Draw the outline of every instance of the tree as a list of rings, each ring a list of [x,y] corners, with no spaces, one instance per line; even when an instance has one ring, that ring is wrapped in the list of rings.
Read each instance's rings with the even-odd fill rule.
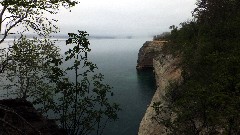
[[[77,1],[64,0],[4,0],[0,2],[2,9],[0,15],[0,28],[4,35],[0,41],[0,45],[10,33],[17,27],[22,29],[16,34],[24,35],[24,32],[32,30],[44,39],[39,41],[36,37],[34,40],[30,40],[23,36],[14,42],[14,45],[6,50],[4,48],[6,56],[1,54],[2,61],[1,66],[1,72],[7,73],[5,77],[11,82],[4,88],[14,88],[13,92],[16,92],[19,97],[31,100],[35,104],[40,104],[44,113],[49,111],[54,113],[57,120],[61,123],[61,127],[65,129],[70,134],[88,134],[94,131],[99,135],[103,134],[103,130],[108,121],[117,119],[117,112],[120,110],[118,105],[114,103],[110,103],[109,99],[113,94],[109,85],[103,83],[103,74],[94,74],[94,70],[98,67],[87,59],[87,55],[90,50],[86,32],[79,31],[79,34],[69,34],[69,39],[67,40],[67,44],[76,44],[73,48],[68,50],[65,54],[66,58],[65,62],[60,56],[58,48],[53,45],[47,38],[51,32],[57,32],[57,27],[53,24],[54,20],[44,17],[44,13],[56,14],[61,5],[68,8],[78,3]],[[64,62],[72,63],[73,65],[64,70],[61,66]],[[68,73],[73,71],[75,72],[75,77],[74,82],[68,77]]]
[[[66,69],[66,72],[74,72],[74,81],[70,81],[70,79],[65,75],[64,70],[58,69],[54,71],[58,74],[51,75],[52,81],[56,83],[56,87],[55,92],[57,95],[52,110],[56,113],[57,119],[59,119],[62,127],[67,130],[69,135],[86,135],[91,133],[95,130],[97,135],[101,135],[106,125],[109,120],[117,120],[117,113],[120,109],[116,103],[110,103],[109,99],[113,94],[109,85],[103,83],[103,79],[104,79],[102,74],[94,74],[95,69],[97,69],[97,66],[88,60],[87,54],[91,50],[89,47],[90,44],[87,38],[88,34],[83,31],[79,31],[79,34],[69,33],[69,38],[66,42],[67,46],[68,45],[76,44],[72,47],[65,53],[66,56],[65,61],[72,63],[72,65]]]
[[[61,57],[59,51],[60,49],[53,44],[49,39],[41,40],[35,38],[33,39],[27,39],[24,37],[14,42],[12,47],[8,49],[9,53],[5,55],[9,62],[6,66],[5,73],[1,76],[3,80],[2,85],[4,90],[8,89],[9,90],[8,94],[20,98],[31,100],[35,103],[35,100],[42,99],[41,101],[43,101],[51,98],[52,93],[54,84],[50,82],[47,76],[52,73],[52,68]],[[44,104],[50,101],[46,101],[41,103]]]
[[[103,131],[107,123],[111,120],[117,120],[117,113],[120,109],[118,105],[114,103],[110,103],[109,99],[113,94],[109,85],[103,83],[103,74],[94,74],[95,69],[97,69],[96,65],[87,60],[87,55],[91,50],[89,47],[90,44],[87,38],[88,34],[79,30],[79,34],[70,33],[67,41],[67,45],[75,45],[65,53],[65,60],[60,55],[59,48],[54,46],[49,40],[43,40],[21,38],[20,40],[14,42],[14,44],[10,50],[10,55],[8,55],[11,59],[6,68],[5,77],[8,81],[3,90],[12,89],[11,96],[16,95],[21,98],[27,99],[40,106],[41,112],[46,114],[49,112],[54,112],[55,119],[59,120],[62,128],[66,130],[68,134],[81,135],[85,135],[95,131],[98,135],[103,134]],[[73,64],[69,68],[63,69],[60,64]],[[75,78],[69,78],[69,72],[71,75],[74,71]]]
[[[69,8],[76,5],[78,3],[77,1],[65,0],[1,0],[0,2],[1,6],[0,17],[0,29],[1,33],[3,30],[3,36],[0,41],[0,45],[8,35],[12,29],[16,27],[25,28],[25,29],[17,32],[22,33],[30,30],[30,28],[34,31],[39,35],[44,37],[49,36],[49,34],[53,32],[57,32],[57,27],[53,23],[53,22],[58,20],[51,19],[53,20],[51,20],[43,15],[48,13],[53,14],[59,13],[58,12],[59,8],[62,6],[66,8]]]
[[[74,0],[41,0],[1,0],[0,3],[0,32],[3,33],[0,40],[0,44],[3,43],[9,34],[15,34],[22,35],[27,31],[35,32],[38,35],[45,38],[50,36],[51,32],[52,33],[58,32],[58,27],[53,23],[57,21],[58,20],[48,18],[44,15],[47,14],[57,14],[61,6],[62,7],[69,8],[74,6],[79,3],[80,2],[78,2]],[[8,63],[8,59],[2,59],[0,66],[1,67],[0,72],[3,72],[5,68]],[[5,51],[7,50],[2,50]]]

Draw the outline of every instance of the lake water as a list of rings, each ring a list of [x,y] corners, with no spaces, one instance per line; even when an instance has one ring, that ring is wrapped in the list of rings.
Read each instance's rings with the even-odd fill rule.
[[[104,135],[137,135],[139,125],[142,119],[147,108],[155,91],[155,85],[153,73],[150,71],[141,72],[137,72],[136,68],[138,52],[140,48],[147,39],[110,39],[94,40],[90,40],[91,44],[92,51],[90,55],[91,60],[98,65],[100,72],[105,75],[105,79],[107,83],[114,87],[113,91],[115,94],[114,98],[115,102],[119,103],[122,109],[122,110],[119,114],[119,121],[109,124],[104,131]]]
[[[137,72],[136,68],[138,52],[140,48],[146,40],[151,40],[148,38],[137,39],[91,39],[90,42],[91,43],[90,47],[92,50],[88,56],[90,60],[98,66],[99,70],[105,77],[105,82],[113,87],[112,91],[114,92],[114,102],[119,103],[122,110],[119,113],[119,120],[115,122],[108,124],[103,134],[106,135],[137,135],[139,125],[141,121],[155,91],[155,86],[154,77],[152,71]],[[56,42],[62,47],[60,48],[66,49],[64,40]]]

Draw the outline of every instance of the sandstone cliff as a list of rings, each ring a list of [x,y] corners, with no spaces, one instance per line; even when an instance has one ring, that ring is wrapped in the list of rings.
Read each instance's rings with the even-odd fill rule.
[[[161,50],[161,47],[164,45],[165,41],[146,41],[140,49],[138,55],[138,59],[136,68],[140,70],[143,69],[149,68],[153,68],[153,58],[157,57]]]
[[[138,135],[162,135],[166,134],[166,131],[164,126],[163,125],[159,125],[154,119],[151,119],[155,116],[155,112],[152,107],[153,103],[161,101],[163,105],[167,103],[162,99],[166,92],[166,88],[169,84],[170,81],[177,81],[181,79],[181,70],[176,66],[179,62],[179,58],[174,58],[170,55],[166,55],[166,56],[162,54],[158,51],[154,51],[154,54],[150,55],[155,57],[152,58],[152,64],[154,69],[156,82],[157,89],[152,99],[151,103],[147,109],[145,115],[142,120],[140,124]],[[143,52],[146,51],[148,54],[152,54],[148,51],[153,50],[161,50],[162,45],[160,45],[160,46],[156,44],[155,45],[156,41],[154,41],[149,44],[152,46],[145,46],[142,51],[144,51],[139,53],[145,54],[147,54]],[[168,117],[167,113],[164,117]],[[144,48],[147,48],[147,50],[144,50]],[[148,61],[150,61],[149,58]],[[157,47],[159,48],[154,48]],[[145,60],[140,60],[143,61]]]

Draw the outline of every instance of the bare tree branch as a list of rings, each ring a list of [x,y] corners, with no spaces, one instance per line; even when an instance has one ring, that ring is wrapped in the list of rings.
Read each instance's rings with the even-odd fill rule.
[[[15,26],[21,22],[26,18],[27,18],[28,14],[29,10],[30,11],[30,7],[29,9],[28,8],[25,14],[25,15],[18,19],[19,20],[15,22],[15,23],[5,30],[4,35],[4,37],[0,40],[0,44],[5,40],[10,30],[15,27]]]
[[[7,8],[7,5],[4,5],[2,10],[0,14],[0,34],[1,32],[2,24],[3,20],[2,22],[3,15]]]

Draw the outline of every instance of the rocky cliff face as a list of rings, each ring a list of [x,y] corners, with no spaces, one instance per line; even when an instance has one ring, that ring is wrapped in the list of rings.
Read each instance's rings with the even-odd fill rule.
[[[157,57],[161,50],[161,47],[164,45],[165,41],[146,41],[140,49],[138,55],[138,59],[136,68],[139,70],[149,68],[153,68],[153,58]]]
[[[166,131],[164,126],[159,124],[153,119],[151,119],[155,116],[155,112],[152,106],[154,102],[159,102],[160,100],[163,104],[162,105],[166,104],[164,100],[163,101],[163,97],[165,94],[167,89],[166,89],[169,84],[170,81],[180,81],[181,79],[181,70],[176,65],[180,62],[179,58],[174,58],[170,55],[166,55],[166,56],[158,52],[154,52],[152,62],[155,74],[156,83],[157,89],[152,99],[151,103],[147,109],[145,115],[142,120],[140,124],[138,135],[162,135],[166,134]],[[143,48],[147,48],[147,52],[151,50],[161,50],[162,46],[154,45],[153,45],[146,47],[146,46]],[[142,52],[146,51],[143,49],[144,50],[140,50],[142,54],[147,54]],[[162,117],[169,117],[167,113]],[[155,47],[153,48],[155,49],[151,49],[151,46]],[[154,48],[156,47],[160,47],[158,49]],[[155,44],[155,42],[150,43]],[[140,60],[143,61],[145,60]]]

